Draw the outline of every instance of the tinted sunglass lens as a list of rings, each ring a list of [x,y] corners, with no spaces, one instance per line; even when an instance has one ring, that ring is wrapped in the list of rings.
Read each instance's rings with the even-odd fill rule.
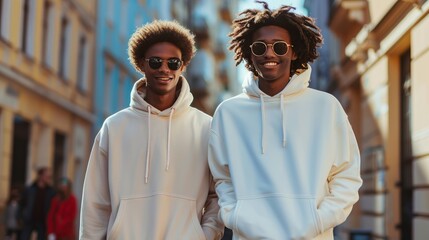
[[[258,42],[256,42],[252,44],[252,50],[253,54],[258,56],[262,55],[266,52],[267,48],[267,47],[264,43]]]
[[[149,58],[149,65],[152,69],[156,69],[160,68],[162,64],[162,60],[158,58]]]
[[[182,63],[181,60],[177,59],[169,59],[168,62],[168,66],[170,70],[178,70],[180,67]]]
[[[288,49],[288,47],[286,43],[282,42],[276,42],[275,44],[274,42],[273,48],[274,52],[278,55],[285,55],[287,53]]]

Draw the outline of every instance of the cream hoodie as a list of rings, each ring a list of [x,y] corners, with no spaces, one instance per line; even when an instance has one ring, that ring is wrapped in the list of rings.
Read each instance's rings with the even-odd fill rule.
[[[188,240],[220,239],[223,232],[223,224],[217,219],[219,207],[207,161],[207,149],[211,117],[190,106],[193,99],[186,81],[182,76],[180,94],[172,107],[160,112],[144,100],[145,90],[143,79],[136,82],[131,93],[131,106],[107,118],[96,137],[88,164],[84,185],[81,214],[80,239],[130,239],[165,240],[190,239]]]
[[[350,213],[353,205],[358,199],[358,190],[362,183],[360,176],[360,158],[357,143],[346,115],[338,101],[332,96],[326,93],[307,88],[311,71],[310,67],[305,72],[292,77],[288,85],[276,96],[271,97],[259,90],[257,80],[250,78],[243,83],[244,93],[222,103],[218,108],[213,119],[209,144],[209,164],[215,181],[221,209],[220,216],[225,225],[233,230],[234,239],[263,239],[278,240],[301,239],[333,239],[333,227],[343,222]]]

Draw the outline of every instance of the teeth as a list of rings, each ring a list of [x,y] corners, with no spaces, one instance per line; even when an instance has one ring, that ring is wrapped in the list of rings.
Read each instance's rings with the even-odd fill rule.
[[[157,78],[160,80],[169,80],[171,78]]]
[[[263,65],[265,66],[274,66],[279,64],[275,62],[274,62],[268,62]]]

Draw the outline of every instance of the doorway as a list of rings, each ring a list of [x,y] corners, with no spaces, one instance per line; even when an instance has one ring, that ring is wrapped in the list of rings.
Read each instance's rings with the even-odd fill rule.
[[[413,158],[412,151],[411,118],[411,57],[410,48],[400,56],[400,79],[401,83],[400,88],[401,106],[400,115],[401,113],[400,136],[401,145],[400,152],[400,163],[401,211],[401,222],[400,226],[401,230],[401,239],[406,240],[413,239],[412,233],[413,231],[412,227],[413,217],[413,186],[412,171],[413,173],[412,164]]]

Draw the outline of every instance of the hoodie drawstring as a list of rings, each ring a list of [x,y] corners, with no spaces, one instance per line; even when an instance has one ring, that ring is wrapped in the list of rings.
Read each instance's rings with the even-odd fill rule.
[[[261,112],[262,130],[262,137],[261,142],[262,154],[266,153],[265,152],[265,106],[264,101],[262,93],[260,96],[261,106]]]
[[[145,173],[145,183],[148,183],[149,172],[150,160],[150,151],[151,133],[151,108],[149,104],[147,108],[148,114],[148,127],[147,148],[146,164]]]
[[[172,108],[169,115],[168,131],[167,146],[167,158],[166,163],[165,170],[168,171],[170,163],[170,153],[171,137],[171,133],[172,117],[175,110],[176,109]]]
[[[149,174],[150,160],[150,153],[151,133],[151,107],[149,106],[147,107],[148,115],[148,124],[147,129],[148,127],[147,146],[146,164],[145,175],[145,183],[148,183]],[[172,117],[176,109],[172,108],[169,115],[168,131],[167,144],[167,157],[166,161],[165,170],[168,171],[170,163],[171,136],[172,122]]]
[[[283,137],[282,141],[283,143],[283,147],[287,146],[286,145],[286,128],[285,119],[286,121],[285,113],[284,100],[284,96],[285,95],[281,94],[281,101],[280,99],[282,117],[282,129]]]

